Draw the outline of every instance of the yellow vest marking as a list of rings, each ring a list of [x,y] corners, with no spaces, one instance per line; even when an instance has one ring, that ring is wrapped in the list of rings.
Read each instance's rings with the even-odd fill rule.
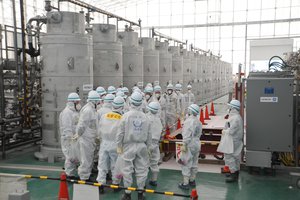
[[[110,112],[106,114],[105,115],[105,116],[107,119],[120,120],[122,116],[119,114],[111,112]]]

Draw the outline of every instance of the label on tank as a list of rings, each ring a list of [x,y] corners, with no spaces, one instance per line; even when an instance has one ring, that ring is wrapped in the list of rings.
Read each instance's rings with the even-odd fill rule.
[[[277,103],[278,101],[278,97],[260,97],[260,102],[265,103]]]
[[[143,87],[143,82],[138,82],[137,85],[139,87]]]
[[[93,90],[93,85],[91,84],[84,84],[83,87],[83,91],[89,91]]]

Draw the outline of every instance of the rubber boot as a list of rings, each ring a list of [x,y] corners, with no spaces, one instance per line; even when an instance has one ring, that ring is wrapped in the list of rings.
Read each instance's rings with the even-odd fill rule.
[[[196,172],[193,171],[191,174],[189,181],[189,185],[192,187],[196,187],[196,180],[195,182],[196,176]]]
[[[183,182],[181,183],[179,183],[178,187],[184,190],[189,190],[190,189],[189,184],[189,177],[184,176],[183,178]]]
[[[121,188],[117,188],[113,189],[114,192],[118,192],[122,190]],[[118,184],[114,184],[113,182],[113,185],[118,186],[120,185]]]
[[[121,200],[131,200],[131,193],[127,193],[125,192],[122,197]]]
[[[238,180],[237,176],[238,176],[236,172],[232,173],[230,173],[230,176],[226,178],[226,182],[229,183],[236,182]]]
[[[102,186],[99,187],[99,192],[100,194],[104,194],[104,187]]]
[[[138,192],[138,200],[145,200],[146,199],[143,192]]]
[[[196,183],[195,180],[191,180],[190,179],[189,184],[191,187],[196,187]]]
[[[156,187],[157,185],[157,181],[158,173],[156,172],[152,172],[152,177],[150,181],[149,182],[150,185]]]

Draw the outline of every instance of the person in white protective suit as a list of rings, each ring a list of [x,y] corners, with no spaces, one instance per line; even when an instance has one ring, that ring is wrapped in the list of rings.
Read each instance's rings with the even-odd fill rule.
[[[97,110],[98,118],[98,122],[99,122],[102,116],[107,113],[112,111],[112,103],[115,97],[113,94],[108,94],[104,97],[102,106]],[[96,146],[94,159],[93,172],[97,173],[97,169],[98,163],[97,165],[99,152],[100,146],[100,142],[101,142],[99,137],[97,137],[96,142]],[[99,136],[99,131],[98,134],[97,136]]]
[[[112,103],[115,97],[113,94],[108,94],[104,97],[103,102],[103,104],[99,110],[98,111],[97,110],[98,116],[99,121],[102,116],[103,115],[111,111],[112,109]]]
[[[93,164],[94,156],[94,152],[96,147],[96,143],[98,127],[98,118],[96,108],[100,101],[100,97],[96,91],[93,90],[89,92],[87,102],[85,106],[81,109],[79,117],[79,121],[76,129],[76,133],[73,138],[73,140],[78,140],[80,148],[80,165],[78,169],[78,173],[81,180],[89,180]]]
[[[145,114],[148,110],[147,109],[148,104],[153,101],[153,88],[149,86],[146,86],[144,90],[144,95],[145,93],[144,99],[142,105],[142,109]]]
[[[182,91],[182,85],[178,83],[178,84],[175,85],[175,92],[177,95],[177,104],[176,108],[177,110],[176,109],[177,116],[178,116],[182,119],[184,119],[185,111],[185,99],[184,94],[180,91]]]
[[[130,108],[130,104],[129,100],[128,96],[129,98],[129,91],[127,87],[123,87],[122,90],[123,93],[125,94],[124,97],[125,102],[124,107],[124,113],[128,112]]]
[[[128,110],[129,112],[129,107],[126,103],[126,99],[127,97],[124,92],[120,91],[118,93],[117,91],[116,97],[118,97],[119,96],[123,98],[124,102],[123,111],[122,109],[121,114],[124,114],[125,112],[125,108],[127,113]]]
[[[162,94],[162,90],[160,86],[158,85],[154,87],[154,91],[155,95],[154,96],[156,100],[160,103],[160,108],[159,112],[161,120],[163,127],[167,126],[166,125],[166,103],[165,94]]]
[[[117,92],[115,87],[113,86],[109,86],[107,89],[107,93],[110,94],[116,95],[116,91]]]
[[[72,138],[74,135],[76,131],[76,126],[78,122],[79,118],[79,112],[81,108],[80,102],[81,100],[78,94],[76,93],[71,93],[68,95],[66,107],[64,109],[60,114],[59,119],[60,131],[61,141],[61,145],[62,151],[65,157],[64,169],[66,174],[69,178],[74,179],[76,175],[77,168],[79,164],[79,159],[80,159],[79,155],[76,155],[76,153],[71,151],[76,150],[76,146],[73,148],[75,146],[71,146],[74,145],[78,145],[78,143],[73,143]]]
[[[146,113],[150,123],[150,131],[152,135],[152,141],[150,149],[150,168],[152,175],[149,184],[153,186],[157,186],[157,181],[159,170],[158,164],[160,159],[160,154],[159,143],[161,138],[162,130],[163,129],[159,114],[160,104],[156,101],[150,103],[147,107],[150,112]]]
[[[184,110],[185,108],[185,113],[189,112],[188,111],[188,107],[192,104],[196,103],[195,101],[195,97],[193,93],[192,92],[192,87],[193,86],[189,85],[187,87],[188,92],[187,90],[187,94],[186,92],[184,96],[185,99],[184,104],[185,102],[185,106]]]
[[[102,184],[106,184],[106,179],[109,169],[112,173],[112,180],[113,180],[112,184],[116,185],[120,185],[120,179],[115,178],[118,177],[114,173],[114,169],[118,155],[117,152],[116,136],[122,116],[124,103],[124,99],[118,95],[112,102],[113,107],[112,111],[107,113],[102,116],[99,123],[100,131],[99,130],[101,143],[99,154],[98,170],[98,174],[97,181]],[[100,191],[103,192],[103,186]]]
[[[188,107],[188,117],[184,122],[182,134],[183,140],[183,144],[181,148],[181,151],[190,153],[191,157],[186,165],[183,165],[182,168],[183,182],[179,184],[179,188],[187,190],[191,187],[195,187],[196,186],[196,182],[195,181],[197,173],[198,167],[198,159],[201,147],[200,138],[202,134],[202,125],[197,116],[199,115],[199,106],[195,104],[193,104]]]
[[[132,176],[134,172],[137,180],[137,185],[139,189],[144,189],[148,173],[149,161],[149,150],[151,143],[152,138],[151,137],[150,126],[149,121],[146,115],[141,111],[142,100],[142,94],[135,92],[130,96],[131,106],[130,111],[124,114],[121,120],[119,130],[117,134],[117,151],[119,155],[123,159],[124,165],[122,169],[123,177],[124,187],[131,187],[133,182]],[[131,191],[126,190],[124,194],[121,199],[124,200],[131,200]],[[144,196],[142,192],[138,192],[138,200],[143,200]]]
[[[101,99],[100,104],[97,109],[100,109],[103,103],[103,100],[105,96],[107,93],[105,89],[103,87],[99,86],[99,88],[98,86],[96,90],[100,97],[100,101]]]
[[[174,88],[172,84],[168,84],[167,89],[167,93],[165,97],[166,99],[166,125],[171,129],[169,130],[174,131],[176,127],[175,126],[177,118],[176,113],[177,100],[177,96],[175,92],[174,93]]]
[[[226,178],[226,182],[234,182],[238,180],[240,167],[241,157],[241,152],[243,148],[243,121],[239,111],[240,109],[240,102],[237,100],[233,99],[228,105],[229,105],[229,116],[227,124],[227,128],[222,131],[222,134],[229,134],[232,136],[233,142],[233,153],[231,154],[224,154],[225,165],[229,167],[230,173],[228,177]]]

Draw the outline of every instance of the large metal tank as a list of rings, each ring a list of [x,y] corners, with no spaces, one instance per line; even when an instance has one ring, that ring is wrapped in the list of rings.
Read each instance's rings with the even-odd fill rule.
[[[172,55],[168,50],[169,46],[168,42],[165,41],[165,42],[156,41],[156,45],[155,43],[156,48],[159,52],[159,83],[163,91],[167,91],[166,90],[167,85],[172,78],[171,73],[172,75],[171,69],[172,71]]]
[[[144,71],[143,69],[144,75],[143,79],[144,81],[144,85],[148,83],[159,83],[159,51],[155,50],[155,40],[152,38],[141,38],[140,44],[143,48],[143,61]]]
[[[35,156],[40,159],[48,159],[49,162],[54,162],[55,158],[63,156],[62,155],[60,143],[59,124],[59,114],[65,108],[67,96],[71,92],[78,92],[82,99],[85,97],[93,82],[92,51],[92,42],[90,36],[85,35],[85,19],[83,14],[70,12],[49,12],[47,14],[48,18],[46,34],[41,35],[41,57],[42,63],[41,74],[42,96],[42,118],[43,140],[43,144],[40,152],[35,153]]]
[[[129,88],[131,88],[136,85],[140,86],[140,88],[143,84],[143,47],[139,46],[139,44],[138,33],[129,30],[125,30],[127,31],[117,33],[119,39],[122,43],[123,47],[122,46],[123,52],[123,85]]]
[[[186,90],[186,86],[190,83],[191,83],[191,72],[190,74],[191,68],[191,56],[190,52],[185,49],[182,50],[183,62],[183,87],[184,91]]]
[[[196,90],[197,98],[199,102],[199,104],[202,104],[204,102],[205,94],[204,96],[205,85],[204,76],[205,78],[204,67],[204,62],[203,55],[200,55],[198,52],[196,56],[197,62],[197,79]]]
[[[117,41],[117,33],[115,25],[107,24],[93,24],[92,32],[93,38],[93,44],[94,66],[94,87],[100,86],[107,87],[111,85],[117,87],[123,84],[123,67],[122,61],[123,63],[122,52],[122,44]]]
[[[169,50],[172,55],[172,82],[173,84],[180,83],[182,84],[183,82],[183,56],[181,55],[180,48],[179,46],[171,46],[170,45]]]
[[[198,71],[197,67],[198,63],[198,58],[199,54],[197,52],[193,52],[193,54],[191,62],[191,81],[193,85],[193,92],[195,96],[196,101],[199,105],[200,103],[200,96],[201,96],[198,88],[200,88],[201,87],[200,82],[200,76],[198,76]]]
[[[209,56],[207,57],[206,58],[206,64],[205,68],[206,72],[206,77],[207,83],[206,81],[207,85],[206,87],[207,91],[206,98],[205,100],[207,104],[211,99],[212,95],[212,58],[213,57]]]

